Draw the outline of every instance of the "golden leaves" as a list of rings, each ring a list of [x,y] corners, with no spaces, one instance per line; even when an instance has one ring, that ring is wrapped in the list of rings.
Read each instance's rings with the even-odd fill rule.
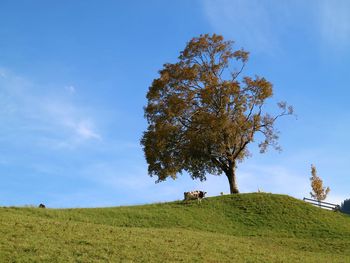
[[[240,50],[238,50],[233,53],[233,57],[237,58],[235,59],[238,60],[242,60],[243,62],[247,62],[249,57],[249,52],[247,52],[242,49]]]
[[[241,77],[242,71],[249,57],[249,53],[243,50],[233,50],[233,41],[224,41],[222,36],[215,34],[211,35],[207,34],[191,39],[187,44],[184,50],[180,54],[178,62],[164,64],[163,69],[159,71],[160,77],[154,80],[147,94],[148,103],[144,110],[149,126],[141,141],[149,168],[150,175],[156,175],[160,181],[165,179],[169,176],[175,178],[176,174],[186,170],[193,177],[205,179],[205,173],[212,173],[221,174],[223,167],[241,160],[249,155],[247,145],[254,141],[254,134],[259,133],[263,134],[263,139],[259,146],[263,153],[270,145],[278,150],[277,139],[277,132],[274,128],[274,123],[277,118],[289,114],[286,110],[288,104],[281,104],[282,113],[274,117],[263,113],[263,106],[268,98],[272,96],[272,84],[263,77]],[[232,70],[232,63],[239,64],[239,70]]]
[[[317,176],[317,174],[316,167],[313,165],[311,165],[311,173],[312,175],[310,179],[311,182],[312,192],[310,192],[311,197],[317,199],[315,200],[321,201],[325,199],[330,191],[330,189],[329,187],[325,188],[323,186],[323,182],[321,178]]]

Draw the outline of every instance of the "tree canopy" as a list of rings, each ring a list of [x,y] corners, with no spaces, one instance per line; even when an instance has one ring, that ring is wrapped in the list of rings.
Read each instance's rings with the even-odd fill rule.
[[[272,84],[263,77],[241,76],[250,54],[242,49],[233,50],[233,41],[225,41],[222,36],[214,34],[210,35],[206,34],[191,39],[181,53],[176,63],[166,63],[159,72],[160,76],[154,80],[147,94],[148,103],[145,109],[145,116],[148,122],[148,129],[144,133],[141,141],[148,166],[149,175],[158,177],[157,182],[163,181],[170,177],[175,179],[179,173],[186,171],[195,179],[205,180],[208,173],[218,175],[225,173],[229,181],[231,193],[238,193],[235,172],[237,162],[244,160],[249,154],[247,145],[255,140],[257,132],[262,135],[259,142],[260,152],[264,152],[271,146],[276,149],[280,149],[278,143],[278,132],[274,127],[275,122],[280,116],[293,114],[293,108],[284,102],[277,103],[281,112],[274,116],[264,112],[265,101],[273,95]]]

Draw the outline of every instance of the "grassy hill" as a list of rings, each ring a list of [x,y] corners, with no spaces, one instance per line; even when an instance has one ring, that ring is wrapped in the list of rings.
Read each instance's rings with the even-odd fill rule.
[[[185,203],[181,201],[139,206],[85,209],[50,209],[28,208],[0,208],[0,262],[170,262],[306,262],[350,262],[350,217],[337,212],[323,210],[288,196],[258,193],[206,198],[200,205],[195,201]]]

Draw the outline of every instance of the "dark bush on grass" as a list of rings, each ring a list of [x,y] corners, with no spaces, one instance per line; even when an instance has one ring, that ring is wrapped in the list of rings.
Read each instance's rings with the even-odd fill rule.
[[[340,207],[340,211],[342,212],[350,215],[350,199],[347,199],[343,201]]]

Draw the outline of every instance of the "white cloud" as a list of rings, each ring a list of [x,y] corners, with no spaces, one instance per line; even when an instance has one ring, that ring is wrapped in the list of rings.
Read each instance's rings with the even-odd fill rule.
[[[90,116],[86,113],[82,112],[78,107],[66,101],[62,101],[58,100],[54,101],[48,100],[42,104],[42,110],[46,112],[56,124],[59,124],[60,126],[70,130],[72,134],[77,137],[81,140],[86,140],[93,139],[102,140],[101,135],[96,131],[94,122]]]
[[[287,43],[286,41],[290,42],[290,38],[284,39],[285,35],[297,34],[301,37],[303,35],[311,35],[314,39],[315,45],[321,45],[325,44],[330,45],[335,48],[344,48],[350,46],[350,1],[346,0],[340,0],[332,1],[328,0],[310,1],[291,1],[243,0],[203,0],[204,12],[209,22],[215,31],[231,39],[235,40],[249,51],[273,54],[279,53]]]
[[[157,184],[155,184],[155,178],[148,177],[146,165],[141,160],[137,162],[134,160],[124,159],[120,159],[112,161],[107,161],[103,160],[87,165],[80,175],[93,182],[98,186],[120,194],[118,196],[113,198],[121,199],[117,202],[120,204],[128,204],[160,202],[178,200],[183,198],[183,192],[181,180],[177,181],[171,180]]]
[[[239,172],[241,180],[240,182],[244,191],[256,191],[259,189],[266,192],[278,193],[283,194],[287,194],[295,197],[300,198],[304,197],[308,192],[309,184],[308,177],[299,174],[294,171],[283,166],[277,165],[250,165],[246,166]]]
[[[341,205],[341,204],[344,200],[349,198],[349,196],[342,195],[338,195],[333,193],[332,192],[331,190],[328,196],[327,195],[327,200],[324,201],[329,202],[335,204]]]
[[[95,121],[87,107],[83,105],[78,105],[71,100],[68,97],[56,92],[50,93],[45,91],[46,89],[35,84],[12,73],[6,72],[6,78],[0,79],[0,114],[2,114],[2,119],[11,122],[11,126],[5,128],[11,129],[17,133],[23,133],[23,135],[17,134],[17,137],[24,137],[31,136],[36,141],[41,142],[42,147],[46,142],[49,147],[58,148],[66,147],[74,148],[89,140],[101,140],[102,137],[97,130]]]
[[[215,1],[209,0],[204,0],[204,11],[209,21],[215,30],[231,39],[235,40],[246,48],[251,51],[272,53],[279,49],[279,43],[275,31],[276,31],[275,27],[279,27],[272,20],[272,14],[263,1],[253,0],[249,1],[243,0],[219,0]]]
[[[320,1],[319,20],[319,26],[320,32],[323,38],[330,44],[334,46],[342,48],[350,45],[350,2],[346,0],[342,0],[330,1],[324,0]]]
[[[73,94],[77,91],[76,90],[75,86],[71,85],[67,86],[65,86],[65,91],[66,89],[69,93]]]
[[[91,126],[90,122],[82,121],[77,124],[76,129],[77,134],[81,136],[82,138],[87,139],[96,139],[101,140],[101,136],[95,132]]]

